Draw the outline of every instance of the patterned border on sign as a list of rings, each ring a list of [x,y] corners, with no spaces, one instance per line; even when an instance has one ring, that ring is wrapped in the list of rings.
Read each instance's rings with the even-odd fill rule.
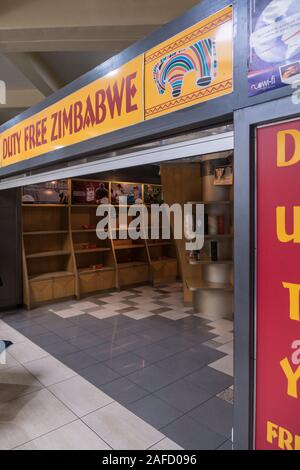
[[[232,89],[233,83],[232,79],[230,79],[210,87],[203,90],[198,90],[192,93],[190,93],[174,100],[174,99],[169,101],[145,110],[145,116],[146,118],[165,111],[175,107],[177,107],[182,105],[193,101],[198,100],[204,97],[208,97],[218,93],[218,92]]]
[[[232,20],[232,8],[231,11],[218,18],[204,26],[197,28],[191,32],[179,39],[175,40],[175,41],[156,51],[149,55],[145,54],[145,63],[146,65],[154,61],[171,52],[175,49],[177,49],[194,40],[195,39],[200,37],[206,34],[212,30],[220,26],[228,21]]]

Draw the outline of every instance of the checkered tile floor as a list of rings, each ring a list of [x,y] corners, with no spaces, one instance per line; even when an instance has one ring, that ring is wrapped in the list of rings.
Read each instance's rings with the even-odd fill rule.
[[[182,287],[178,282],[157,288],[145,286],[88,298],[78,302],[70,301],[43,307],[30,311],[9,312],[2,315],[2,329],[6,339],[20,338],[12,347],[9,353],[13,361],[18,361],[36,380],[62,388],[71,378],[59,377],[54,380],[42,377],[41,364],[48,357],[57,360],[61,366],[93,386],[124,411],[118,411],[118,416],[126,413],[160,433],[162,445],[155,448],[214,449],[229,449],[232,424],[233,380],[233,322],[227,319],[209,320],[206,315],[196,314],[182,302]],[[105,423],[101,421],[103,408],[78,419],[93,429],[96,434],[113,448],[131,448],[124,436],[105,436]],[[7,400],[4,388],[0,385],[0,401]],[[138,448],[150,448],[143,442],[135,444]],[[25,347],[24,340],[29,342],[30,346]],[[59,400],[64,401],[64,392]],[[0,402],[0,426],[1,422],[1,406]]]

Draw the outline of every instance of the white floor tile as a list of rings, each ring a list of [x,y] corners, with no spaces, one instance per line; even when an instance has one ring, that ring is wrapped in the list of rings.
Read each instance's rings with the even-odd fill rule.
[[[220,345],[228,343],[233,341],[233,333],[227,333],[226,332],[213,338],[213,340],[219,343],[220,343]],[[211,333],[216,334],[218,334],[213,331],[214,330],[210,330]]]
[[[91,312],[89,312],[89,315],[94,316],[94,317],[99,319],[103,319],[115,316],[120,314],[118,312],[114,312],[110,310],[106,309],[102,309],[102,310]]]
[[[183,312],[172,310],[173,311],[169,311],[158,315],[172,320],[178,320],[187,317],[191,315]]]
[[[142,310],[137,310],[130,312],[121,314],[123,315],[133,319],[139,320],[150,317],[154,315],[153,313],[148,313]]]
[[[45,435],[31,441],[17,448],[17,450],[107,450],[111,449],[100,437],[79,420],[77,420]]]
[[[183,448],[181,447],[173,441],[168,438],[165,438],[148,449],[151,450],[183,450]]]
[[[106,311],[107,312],[111,312],[113,313],[119,310],[130,307],[125,303],[121,302],[113,302],[115,303],[110,303],[106,305],[101,306],[99,309],[99,310],[102,309]],[[89,312],[90,315],[93,312]]]
[[[49,387],[49,390],[79,417],[81,417],[113,402],[114,400],[83,378],[79,376],[76,376],[72,378]]]
[[[32,361],[43,357],[48,356],[48,353],[44,350],[30,341],[25,338],[25,341],[18,343],[12,345],[9,349],[9,354],[15,358],[19,363],[24,364],[30,361]]]
[[[41,383],[22,365],[18,365],[7,369],[3,369],[0,365],[0,403],[3,403],[7,401],[12,400],[21,396],[40,390],[42,387]]]
[[[149,298],[145,298],[145,296],[141,296],[141,297],[136,296],[134,299],[131,299],[134,303],[140,305],[145,305],[143,304],[147,302],[149,303],[151,299],[150,300],[150,296]]]
[[[75,316],[83,315],[85,312],[82,311],[77,308],[67,308],[69,309],[51,311],[62,318],[71,318]]]
[[[2,450],[9,449],[16,447],[64,425],[76,419],[76,416],[48,391],[45,389],[40,391],[26,395],[0,405],[0,447]]]
[[[231,342],[226,343],[221,346],[216,348],[218,350],[225,353],[226,354],[233,356],[233,350],[234,346],[233,345],[233,341],[229,341]]]
[[[10,355],[9,352],[5,351],[0,357],[0,371],[7,370],[12,367],[19,365],[19,362]],[[5,360],[5,364],[2,362]],[[5,356],[5,359],[4,358]]]
[[[69,368],[53,357],[48,355],[47,357],[26,363],[25,367],[46,387],[70,378],[78,374]]]
[[[83,418],[83,421],[101,437],[106,442],[114,449],[119,450],[143,450],[148,448],[164,438],[165,436],[151,426],[116,402],[115,402]]]
[[[233,357],[229,355],[226,356],[212,363],[208,364],[208,366],[214,369],[224,373],[233,377]]]
[[[76,303],[72,304],[71,303],[71,308],[72,307],[79,310],[86,310],[99,307],[97,306],[99,305],[95,303],[90,301],[77,301]]]
[[[201,313],[196,313],[195,315],[201,318],[208,320],[214,321],[220,319],[224,316],[223,313],[207,313],[199,312]]]
[[[209,323],[208,326],[211,328],[219,329],[222,331],[224,331],[231,332],[233,328],[233,322],[229,320],[224,319],[220,319]]]
[[[8,326],[6,329],[4,328],[0,331],[0,335],[1,339],[12,341],[14,344],[23,342],[23,341],[27,340],[27,338],[16,330],[11,327]]]
[[[220,327],[215,327],[217,328],[212,328],[210,331],[215,334],[220,336],[223,335],[233,335],[233,332],[231,331],[226,330],[228,329],[224,329]],[[208,325],[209,327],[211,326],[209,325]]]

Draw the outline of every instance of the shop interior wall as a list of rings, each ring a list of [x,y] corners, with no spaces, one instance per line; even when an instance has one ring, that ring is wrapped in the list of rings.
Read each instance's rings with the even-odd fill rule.
[[[0,292],[0,310],[6,308],[16,306],[22,304],[22,294],[21,261],[22,257],[21,244],[21,197],[20,188],[0,191],[0,275],[1,279]]]

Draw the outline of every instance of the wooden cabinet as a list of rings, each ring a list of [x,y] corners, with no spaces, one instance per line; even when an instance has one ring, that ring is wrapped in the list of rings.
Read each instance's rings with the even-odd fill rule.
[[[119,282],[121,286],[125,286],[139,284],[148,282],[150,278],[150,271],[149,266],[147,262],[132,262],[128,264],[119,265]]]
[[[29,308],[43,302],[49,302],[64,298],[74,297],[78,298],[82,295],[114,289],[119,289],[127,286],[150,282],[157,284],[175,280],[178,273],[176,251],[172,240],[152,240],[146,236],[134,241],[129,235],[126,240],[122,240],[119,234],[127,229],[133,217],[128,215],[127,226],[123,218],[121,225],[119,211],[121,206],[114,206],[116,211],[116,217],[110,233],[116,236],[99,239],[96,229],[101,217],[96,214],[97,204],[73,204],[69,195],[69,204],[23,204],[23,266],[24,304]],[[151,217],[149,212],[149,224],[151,227]],[[71,187],[70,179],[67,187]]]
[[[98,291],[112,289],[116,287],[116,277],[115,270],[112,269],[110,270],[107,269],[103,271],[89,272],[85,272],[79,273],[79,288],[81,293],[85,294]]]

